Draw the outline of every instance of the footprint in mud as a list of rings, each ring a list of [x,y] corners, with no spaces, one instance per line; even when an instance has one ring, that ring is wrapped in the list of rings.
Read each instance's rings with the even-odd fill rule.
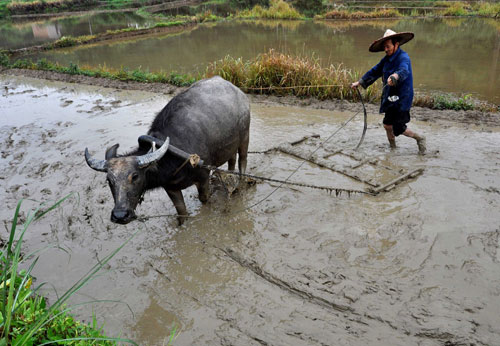
[[[4,89],[5,96],[12,95],[19,95],[29,93],[35,92],[37,90],[31,89],[27,89],[22,91],[14,92],[9,91],[9,87],[8,89],[7,85]],[[11,90],[16,90],[14,89],[10,89]]]
[[[49,166],[49,164],[47,163],[42,163],[39,167],[34,173],[35,174],[28,174],[28,177],[36,176],[40,177],[44,177],[45,175],[45,173],[44,173]]]
[[[59,105],[64,108],[68,106],[74,102],[73,100],[63,100],[63,102]]]
[[[9,163],[10,166],[14,166],[19,165],[22,161],[25,154],[24,152],[20,152],[20,153],[15,154],[13,158]]]
[[[8,189],[10,191],[8,192],[14,193],[18,191],[22,186],[23,185],[16,184],[12,186]]]
[[[73,126],[76,124],[68,121],[63,123],[64,122],[60,121],[58,123],[57,121],[55,125],[59,127],[63,127],[67,128],[71,126]]]
[[[41,190],[41,193],[45,195],[51,195],[52,193],[53,192],[49,189],[47,188],[45,188]]]

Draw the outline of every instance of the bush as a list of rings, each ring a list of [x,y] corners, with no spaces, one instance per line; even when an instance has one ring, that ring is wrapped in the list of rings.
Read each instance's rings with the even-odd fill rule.
[[[459,110],[473,110],[474,106],[471,101],[471,93],[453,100],[449,95],[437,95],[434,99],[434,104],[432,108],[442,110],[446,109]]]
[[[298,19],[302,17],[298,11],[282,0],[270,0],[270,8],[264,8],[257,4],[252,10],[245,10],[239,13],[239,17],[244,18],[255,18],[278,19]]]
[[[444,16],[465,16],[469,14],[469,12],[466,8],[467,4],[459,2],[455,2],[442,12],[443,17]]]
[[[9,57],[6,53],[2,52],[0,52],[0,66],[2,66],[6,67],[10,65],[10,61]]]
[[[477,14],[480,16],[498,18],[500,18],[500,2],[493,3],[485,2],[481,2],[478,7],[477,10]]]

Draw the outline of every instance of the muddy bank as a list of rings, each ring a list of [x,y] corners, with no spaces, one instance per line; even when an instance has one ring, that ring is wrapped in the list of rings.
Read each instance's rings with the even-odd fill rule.
[[[24,76],[49,80],[98,86],[107,87],[124,90],[136,90],[168,94],[174,95],[184,89],[172,85],[157,83],[126,82],[122,81],[76,75],[70,75],[56,72],[20,69],[6,69],[0,72],[1,74]],[[426,121],[447,121],[468,124],[474,124],[480,126],[500,126],[500,112],[482,112],[474,110],[470,111],[436,110],[419,107],[413,107],[411,113],[412,117],[417,120]],[[292,96],[279,96],[257,95],[253,94],[249,95],[253,102],[264,104],[279,104],[283,105],[305,107],[314,109],[318,109],[359,112],[362,108],[361,103],[338,100],[328,100],[322,101],[312,98],[305,98],[303,99]],[[366,104],[367,111],[372,114],[378,114],[379,109],[377,104]]]
[[[277,104],[273,98],[253,97],[250,151],[260,151],[311,135],[295,149],[305,157],[312,153],[338,167],[354,170],[368,181],[383,183],[419,167],[424,173],[379,196],[333,196],[323,192],[298,188],[278,188],[276,184],[260,183],[230,197],[215,189],[207,205],[200,204],[194,187],[183,191],[192,218],[181,227],[176,227],[175,210],[163,191],[148,193],[137,213],[150,219],[119,226],[108,221],[113,202],[103,174],[87,168],[82,152],[86,146],[96,157],[104,157],[105,147],[120,142],[120,153],[136,145],[138,136],[146,132],[152,119],[178,89],[149,91],[123,89],[141,86],[136,83],[123,83],[118,89],[8,75],[0,74],[2,114],[0,121],[0,198],[4,203],[0,219],[8,225],[17,201],[25,196],[37,201],[50,201],[71,192],[79,192],[79,200],[62,207],[27,233],[26,252],[51,243],[70,249],[71,257],[59,251],[45,251],[35,270],[39,282],[52,282],[59,294],[91,266],[138,229],[142,231],[113,259],[105,275],[92,282],[72,303],[98,299],[120,300],[128,304],[132,313],[121,303],[98,304],[78,310],[79,317],[89,320],[93,307],[109,334],[130,336],[143,345],[163,345],[174,323],[181,329],[175,345],[499,345],[500,335],[500,253],[500,205],[499,128],[439,116],[430,121],[412,120],[411,128],[427,135],[429,155],[419,156],[414,141],[398,138],[398,150],[389,151],[379,115],[370,112],[368,132],[360,151],[354,152],[362,127],[361,116],[326,141],[360,106],[330,103],[328,110]],[[303,162],[282,152],[269,155],[250,155],[248,172],[284,180]],[[367,185],[337,172],[306,163],[293,176],[293,181],[360,189]],[[360,167],[353,157],[368,161]],[[54,297],[54,290],[46,289],[46,294]]]

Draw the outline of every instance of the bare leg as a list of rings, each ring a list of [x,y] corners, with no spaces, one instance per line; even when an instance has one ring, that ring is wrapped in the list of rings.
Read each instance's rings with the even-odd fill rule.
[[[178,221],[179,225],[182,225],[187,218],[188,215],[183,196],[181,190],[174,191],[165,189],[168,195],[172,201],[174,205],[178,214]]]
[[[387,137],[390,144],[391,149],[397,148],[396,147],[395,137],[393,131],[393,126],[384,124],[384,129],[385,127]]]
[[[426,140],[424,136],[421,136],[416,133],[412,131],[407,128],[403,134],[404,135],[408,137],[413,138],[416,140],[419,150],[419,154],[425,154],[426,150]]]

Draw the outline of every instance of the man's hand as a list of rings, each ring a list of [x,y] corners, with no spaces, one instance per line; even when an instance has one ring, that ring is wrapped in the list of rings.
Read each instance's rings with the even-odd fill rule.
[[[399,79],[399,77],[397,73],[395,73],[393,74],[388,77],[387,84],[390,86],[395,86],[396,84]],[[396,81],[396,82],[393,82],[393,78],[392,80],[393,77]]]
[[[354,89],[358,88],[360,84],[359,81],[357,81],[351,84],[351,88]]]

